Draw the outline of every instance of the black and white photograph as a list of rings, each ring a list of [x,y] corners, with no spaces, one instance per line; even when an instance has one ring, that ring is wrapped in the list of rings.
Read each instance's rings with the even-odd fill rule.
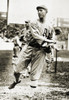
[[[69,100],[69,12],[68,14],[69,6],[69,0],[0,0],[0,100]]]

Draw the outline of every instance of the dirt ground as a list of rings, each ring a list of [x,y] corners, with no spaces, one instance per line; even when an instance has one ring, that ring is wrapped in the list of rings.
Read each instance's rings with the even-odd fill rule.
[[[53,73],[49,73],[43,72],[40,79],[38,83],[38,87],[36,88],[31,88],[30,85],[30,79],[28,78],[22,78],[21,81],[22,79],[21,83],[20,83],[13,89],[9,90],[8,87],[10,85],[10,81],[9,84],[0,84],[1,85],[0,88],[0,100],[69,100],[69,91],[68,93],[69,89],[69,73],[64,73],[66,72],[62,73],[55,73],[57,74]]]

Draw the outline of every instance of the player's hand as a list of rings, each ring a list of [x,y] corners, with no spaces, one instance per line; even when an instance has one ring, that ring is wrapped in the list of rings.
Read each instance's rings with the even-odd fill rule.
[[[47,47],[48,46],[46,41],[42,46],[43,47]]]

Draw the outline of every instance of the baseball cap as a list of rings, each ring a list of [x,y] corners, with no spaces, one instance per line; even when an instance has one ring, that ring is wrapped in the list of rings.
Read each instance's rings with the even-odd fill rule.
[[[37,6],[36,9],[39,10],[37,9],[41,8],[47,11],[48,13],[48,10],[46,6],[44,5],[39,5],[41,6]]]

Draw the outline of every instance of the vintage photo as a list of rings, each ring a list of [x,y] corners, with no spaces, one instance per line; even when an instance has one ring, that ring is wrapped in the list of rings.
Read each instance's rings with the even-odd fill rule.
[[[0,0],[0,100],[69,100],[69,16],[68,12],[69,8],[69,0]]]

